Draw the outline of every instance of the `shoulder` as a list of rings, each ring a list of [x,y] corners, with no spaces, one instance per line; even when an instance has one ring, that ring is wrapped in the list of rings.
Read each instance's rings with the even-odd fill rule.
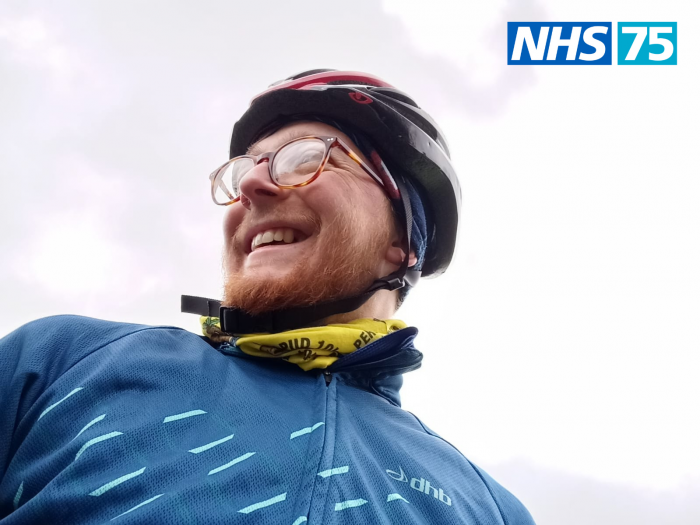
[[[6,346],[15,347],[20,346],[23,352],[30,352],[33,348],[40,349],[44,352],[51,350],[56,351],[65,348],[77,355],[83,354],[127,335],[146,329],[155,328],[144,325],[107,321],[93,318],[74,315],[58,315],[35,320],[20,327],[0,341]]]
[[[477,474],[478,474],[497,506],[505,525],[534,525],[535,523],[531,515],[524,505],[510,492],[493,479],[484,471],[467,459]]]
[[[85,359],[118,342],[133,342],[136,348],[142,347],[151,350],[163,346],[172,347],[174,340],[190,342],[200,337],[178,327],[154,326],[109,321],[74,315],[59,315],[39,319],[25,324],[0,340],[0,399],[10,396],[32,400],[37,398],[56,381]],[[103,353],[107,358],[111,353]]]
[[[414,416],[426,433],[431,435],[445,443],[466,462],[468,470],[477,476],[469,475],[470,479],[475,480],[487,491],[489,500],[491,499],[501,517],[502,521],[504,525],[534,525],[535,523],[530,513],[520,500],[496,481],[483,470],[467,458],[453,445],[428,427],[418,417]]]
[[[182,330],[176,327],[154,326],[110,321],[75,315],[57,315],[34,320],[20,327],[8,336],[16,342],[31,346],[54,347],[69,344],[75,349],[102,346],[128,335],[145,330],[162,329]]]
[[[60,315],[40,319],[27,323],[0,340],[0,444],[0,479],[3,475],[2,466],[7,464],[15,434],[23,436],[20,426],[32,408],[38,416],[54,402],[81,390],[86,375],[104,367],[107,360],[133,354],[122,350],[112,352],[103,350],[118,342],[134,343],[134,347],[156,348],[153,344],[144,343],[148,338],[147,334],[153,334],[152,340],[164,339],[163,345],[171,345],[173,338],[183,339],[199,337],[180,328],[152,326],[115,322],[73,315]],[[68,376],[82,384],[76,389],[74,384],[68,387],[61,380]],[[95,361],[79,370],[79,365],[95,355],[99,361]]]
[[[23,334],[34,332],[35,334],[48,332],[68,335],[83,333],[94,330],[100,330],[110,332],[139,330],[141,328],[148,328],[148,325],[143,325],[110,321],[94,318],[76,315],[56,315],[38,319],[25,324],[18,328],[16,332]]]
[[[189,333],[179,328],[143,325],[110,321],[74,315],[58,315],[40,319],[27,323],[0,340],[0,359],[8,369],[14,369],[15,374],[19,372],[36,373],[53,378],[67,370],[79,361],[94,352],[123,338],[137,334],[155,330],[168,330]]]

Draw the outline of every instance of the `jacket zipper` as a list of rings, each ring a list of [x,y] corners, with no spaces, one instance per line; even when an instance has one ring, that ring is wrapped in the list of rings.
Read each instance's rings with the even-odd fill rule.
[[[314,479],[310,495],[309,508],[307,515],[309,525],[325,523],[326,508],[329,490],[329,483],[317,476],[317,472],[332,467],[335,453],[335,443],[336,411],[337,381],[333,382],[331,373],[324,369],[323,373],[326,384],[325,398],[326,400],[324,424],[321,428],[323,429],[323,444],[316,465],[316,469],[312,475]]]

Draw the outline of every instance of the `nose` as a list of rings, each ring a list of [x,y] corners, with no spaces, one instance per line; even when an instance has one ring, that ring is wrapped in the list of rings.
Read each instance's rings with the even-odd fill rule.
[[[272,202],[271,199],[277,199],[282,195],[283,190],[276,186],[272,181],[269,174],[269,163],[268,159],[262,159],[255,167],[245,174],[239,182],[240,202],[248,209],[255,205],[259,205],[268,202]]]

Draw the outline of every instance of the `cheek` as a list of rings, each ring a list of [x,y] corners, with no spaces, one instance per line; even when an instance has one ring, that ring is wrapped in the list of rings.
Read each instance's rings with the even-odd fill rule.
[[[307,204],[316,210],[326,218],[330,216],[348,215],[376,217],[379,212],[385,209],[387,202],[383,190],[372,181],[357,180],[357,176],[343,173],[326,172],[321,176],[326,178],[322,183],[317,182],[308,186],[306,196]]]
[[[312,207],[321,218],[323,225],[327,228],[326,233],[337,236],[341,231],[346,242],[364,245],[371,239],[375,242],[390,238],[394,229],[390,203],[381,188],[371,181],[372,185],[361,182],[357,184],[344,181],[329,191],[319,189],[312,202],[310,195],[307,204]]]
[[[317,181],[303,189],[303,193],[299,191],[299,195],[306,206],[314,211],[326,224],[337,217],[346,215],[354,206],[353,188],[349,188],[332,173],[325,172],[321,177],[325,177],[325,181]]]
[[[228,245],[237,231],[242,222],[245,215],[245,209],[239,202],[228,206],[224,217],[223,228],[225,243]]]

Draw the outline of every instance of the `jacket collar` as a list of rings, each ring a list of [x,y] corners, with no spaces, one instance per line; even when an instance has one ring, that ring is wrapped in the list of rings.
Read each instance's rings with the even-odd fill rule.
[[[327,372],[337,375],[346,383],[374,393],[386,399],[393,404],[400,406],[400,397],[399,392],[403,382],[402,374],[412,371],[420,367],[423,356],[421,352],[414,347],[413,343],[419,329],[413,327],[408,327],[387,335],[350,354],[343,356],[326,369],[315,370],[320,373]],[[244,353],[236,347],[227,343],[215,344],[211,344],[224,354],[263,362],[278,361],[267,358],[251,356]]]
[[[393,375],[404,373],[419,367],[423,355],[414,347],[413,342],[418,332],[416,327],[408,327],[387,335],[376,340],[364,347],[339,359],[327,369],[332,373],[353,373],[362,372],[367,375],[374,376],[386,374]]]
[[[341,358],[326,370],[332,374],[339,374],[344,382],[372,392],[386,399],[397,406],[401,406],[399,391],[403,383],[403,374],[415,370],[421,366],[423,354],[414,347],[413,343],[418,331],[416,327],[408,327],[385,336],[371,343],[365,347]]]

